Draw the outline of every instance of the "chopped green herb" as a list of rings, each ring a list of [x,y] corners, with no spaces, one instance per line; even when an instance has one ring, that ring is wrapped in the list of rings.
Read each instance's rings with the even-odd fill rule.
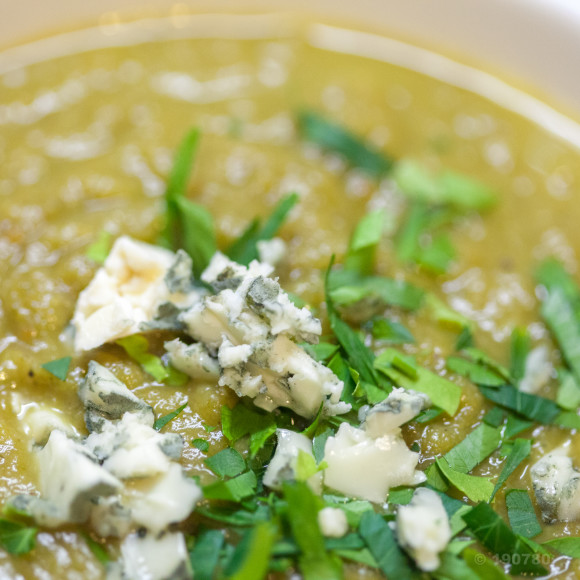
[[[513,380],[508,369],[496,361],[491,357],[479,349],[474,347],[468,347],[462,350],[461,354],[467,358],[478,364],[486,366],[500,376],[504,378],[506,383],[512,383]]]
[[[396,165],[393,174],[395,180],[400,190],[413,199],[432,204],[447,204],[463,211],[473,210],[480,211],[491,208],[497,201],[496,194],[486,186],[475,180],[451,171],[444,172],[438,176],[431,175],[422,165],[412,160],[401,160]]]
[[[250,435],[250,454],[253,459],[267,441],[276,431],[276,422],[272,414],[263,412],[253,407],[249,407],[240,402],[232,410],[225,406],[222,409],[222,431],[231,443],[234,443],[246,435]]]
[[[553,549],[564,555],[574,558],[580,558],[580,537],[575,537],[565,536],[567,537],[555,538],[544,542],[543,545]]]
[[[450,266],[456,257],[456,252],[449,238],[446,234],[439,234],[432,237],[428,245],[422,246],[420,245],[415,258],[416,262],[426,270],[435,274],[443,274],[447,272]]]
[[[550,292],[557,290],[561,290],[568,301],[574,305],[576,312],[580,301],[580,289],[571,275],[567,272],[562,264],[553,258],[549,258],[540,264],[535,273],[536,280],[541,284]]]
[[[510,347],[511,347],[510,368],[510,373],[516,382],[520,381],[524,377],[525,371],[525,365],[528,354],[530,350],[530,338],[526,329],[519,328],[515,328],[512,333]]]
[[[440,324],[440,325],[456,332],[462,332],[471,327],[471,321],[448,306],[433,294],[430,293],[426,295],[425,303],[428,308],[433,319]]]
[[[102,230],[99,234],[98,239],[88,247],[85,255],[97,264],[103,264],[108,256],[112,243],[112,235],[109,231]]]
[[[476,575],[477,579],[490,580],[508,580],[508,576],[491,560],[481,553],[471,548],[466,548],[461,555],[468,566]],[[471,580],[471,578],[465,578],[465,580]]]
[[[533,422],[528,420],[522,419],[515,415],[511,413],[508,416],[506,423],[506,427],[504,435],[505,439],[509,439],[533,426]]]
[[[366,215],[359,221],[352,235],[344,262],[344,266],[345,270],[351,270],[363,275],[371,274],[373,272],[376,249],[381,240],[385,215],[383,210],[377,210]]]
[[[533,576],[539,576],[547,574],[547,570],[534,558],[534,551],[514,533],[510,529],[500,516],[486,503],[480,503],[469,512],[464,514],[463,519],[478,540],[489,550],[503,561],[507,561],[512,563],[510,571],[512,575],[527,574]],[[517,553],[518,557],[514,557]]]
[[[314,359],[319,362],[325,362],[333,357],[338,351],[340,347],[338,345],[322,342],[321,343],[313,345],[305,343],[301,345],[304,350]]]
[[[189,380],[188,376],[170,366],[165,366],[160,358],[154,355],[149,352],[149,343],[146,337],[142,335],[136,334],[115,340],[115,342],[125,350],[129,356],[135,360],[146,372],[155,378],[159,382],[167,380],[168,383],[174,386],[179,386],[183,385]]]
[[[401,387],[422,392],[428,395],[434,405],[442,409],[452,417],[459,407],[461,396],[461,388],[450,381],[431,372],[421,367],[416,367],[417,375],[417,379],[412,379],[395,369],[392,364],[394,355],[399,353],[393,349],[389,348],[382,352],[376,359],[374,363],[375,368],[386,375],[396,384]]]
[[[274,543],[279,532],[276,525],[272,522],[260,522],[252,529],[247,531],[236,548],[226,570],[227,577],[233,580],[254,580],[258,578],[263,578],[268,570],[268,566],[271,552]]]
[[[533,538],[543,531],[537,519],[534,508],[528,493],[526,490],[512,489],[506,495],[506,504],[508,512],[508,516],[512,530],[517,534],[529,538]]]
[[[529,456],[531,448],[531,441],[527,439],[522,439],[520,438],[515,440],[513,446],[508,454],[504,465],[493,491],[491,498],[492,499],[511,474],[515,471],[522,461]]]
[[[576,411],[580,405],[580,386],[575,378],[573,374],[561,368],[558,373],[559,381],[559,386],[556,398],[556,403],[564,409],[571,411]]]
[[[464,349],[469,348],[474,346],[474,338],[472,333],[471,328],[466,326],[461,331],[457,339],[455,346],[455,351],[460,351]]]
[[[82,535],[89,548],[92,553],[102,566],[107,567],[107,566],[111,560],[111,558],[106,548],[103,544],[99,542],[94,540],[89,534],[83,533]]]
[[[0,517],[0,544],[9,554],[20,555],[25,554],[34,549],[37,531],[37,528],[27,526],[23,524],[6,519]]]
[[[254,219],[248,227],[237,240],[236,239],[227,250],[226,255],[240,264],[247,265],[253,260],[259,257],[257,246],[259,241],[272,239],[285,221],[290,211],[298,201],[299,197],[296,193],[292,193],[281,200],[275,207],[271,214],[266,220],[261,228],[259,218]]]
[[[463,440],[444,455],[444,457],[451,468],[462,473],[468,473],[498,448],[501,440],[501,433],[500,429],[491,427],[485,423],[482,423],[466,436]]]
[[[388,495],[388,500],[389,504],[401,505],[405,505],[409,504],[412,498],[414,493],[414,489],[410,487],[403,487],[399,488],[390,488]]]
[[[460,357],[454,356],[449,356],[446,361],[446,365],[447,369],[468,378],[475,384],[495,387],[505,384],[505,379],[486,365]]]
[[[553,401],[534,395],[522,392],[510,385],[505,385],[496,388],[480,386],[480,391],[486,398],[523,416],[528,419],[544,424],[549,424],[553,422],[560,413],[560,409]]]
[[[287,514],[292,534],[301,551],[298,560],[300,569],[305,580],[337,580],[342,578],[342,565],[325,550],[324,539],[318,525],[317,514],[320,508],[320,501],[305,483],[299,482],[293,483],[285,483],[283,487],[283,494],[288,506]]]
[[[306,481],[311,477],[320,471],[326,468],[327,464],[323,461],[320,465],[317,465],[316,459],[311,455],[303,450],[299,450],[296,462],[296,481]]]
[[[253,471],[249,471],[231,479],[219,481],[208,485],[203,488],[204,498],[211,499],[238,502],[254,495],[256,490],[257,482],[256,476]]]
[[[175,418],[187,407],[188,403],[181,406],[174,411],[167,414],[155,420],[154,424],[153,426],[155,430],[159,431]]]
[[[72,359],[72,357],[68,356],[42,364],[42,368],[46,370],[62,381],[66,380]]]
[[[205,464],[215,473],[221,478],[228,477],[234,477],[242,473],[246,468],[246,463],[242,456],[234,448],[226,448],[205,460]]]
[[[448,481],[454,486],[461,491],[470,499],[475,502],[482,501],[488,501],[493,491],[493,485],[487,478],[470,475],[452,469],[444,457],[436,459],[436,464]]]
[[[400,548],[396,540],[393,532],[386,521],[379,515],[371,511],[365,511],[362,516],[359,528],[359,533],[376,562],[379,569],[384,573],[387,578],[395,578],[398,580],[412,580],[418,577],[418,574],[414,571],[405,555]]]
[[[404,262],[410,262],[414,260],[419,249],[419,242],[421,235],[426,228],[429,222],[429,213],[427,208],[421,203],[413,203],[407,213],[406,218],[401,227],[396,237],[395,244],[396,254],[399,261]]]
[[[383,318],[373,318],[371,321],[371,333],[374,339],[383,341],[392,344],[410,344],[415,343],[415,339],[409,330],[400,323]]]
[[[352,165],[364,171],[373,177],[379,178],[388,173],[393,164],[392,159],[367,144],[360,138],[338,124],[327,120],[321,116],[311,111],[303,111],[298,116],[298,127],[303,137],[319,146],[342,156]]]
[[[209,442],[203,439],[197,438],[191,441],[192,446],[205,453],[209,450]]]
[[[220,551],[224,543],[224,536],[222,532],[217,530],[207,530],[199,535],[190,553],[190,561],[194,574],[195,580],[213,580],[215,576],[215,571],[219,561]]]
[[[329,290],[333,301],[337,306],[348,307],[365,300],[379,308],[383,305],[399,307],[411,311],[417,310],[421,306],[424,294],[422,290],[402,280],[396,280],[384,277],[374,276],[360,276],[356,272],[347,270],[334,270],[329,277]]]
[[[421,412],[418,416],[414,418],[414,421],[421,423],[426,423],[438,417],[443,413],[443,409],[434,408],[430,408]]]

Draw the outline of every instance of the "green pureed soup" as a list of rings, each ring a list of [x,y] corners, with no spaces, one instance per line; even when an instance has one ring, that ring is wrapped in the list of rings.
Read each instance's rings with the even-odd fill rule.
[[[580,439],[580,291],[577,285],[579,155],[574,124],[517,91],[454,63],[387,39],[312,22],[271,17],[194,16],[189,19],[76,33],[3,54],[0,81],[0,560],[0,578],[159,578],[284,577],[297,573],[306,578],[501,578],[503,574],[576,576],[580,551]]]

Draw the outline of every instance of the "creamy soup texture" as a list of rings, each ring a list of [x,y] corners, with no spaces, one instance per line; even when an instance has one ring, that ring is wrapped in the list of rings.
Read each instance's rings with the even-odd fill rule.
[[[182,466],[203,487],[217,478],[204,461],[230,445],[221,428],[222,407],[239,403],[235,391],[212,380],[192,379],[177,387],[156,380],[115,343],[75,354],[70,324],[78,297],[101,265],[86,253],[108,231],[110,242],[123,235],[155,245],[163,225],[166,183],[179,142],[193,126],[202,134],[186,196],[209,210],[215,221],[218,248],[225,250],[256,216],[266,218],[283,198],[294,191],[300,197],[277,234],[287,246],[275,273],[283,289],[310,305],[323,322],[322,341],[335,343],[324,306],[324,273],[333,254],[337,265],[343,264],[353,229],[368,212],[384,210],[383,234],[376,250],[374,274],[412,283],[432,297],[412,312],[395,306],[338,308],[342,316],[376,354],[392,347],[461,387],[461,404],[453,417],[444,412],[425,422],[410,421],[401,431],[407,445],[420,453],[418,469],[425,470],[482,424],[498,431],[501,439],[468,472],[496,484],[517,438],[531,440],[531,450],[502,485],[490,506],[513,526],[515,511],[507,515],[506,492],[526,489],[542,532],[532,535],[535,543],[579,535],[578,523],[559,516],[545,522],[532,485],[531,466],[563,444],[574,466],[580,466],[580,440],[575,429],[533,421],[510,440],[505,433],[506,414],[482,420],[493,406],[476,383],[445,363],[455,352],[464,319],[477,348],[509,369],[512,331],[523,329],[540,362],[538,396],[563,403],[562,412],[577,413],[574,365],[562,353],[539,308],[546,291],[533,275],[541,261],[554,256],[575,279],[580,245],[577,198],[580,169],[578,150],[534,122],[469,91],[389,63],[389,54],[377,54],[375,59],[335,51],[318,24],[255,17],[255,21],[199,17],[174,30],[165,21],[143,28],[123,27],[97,45],[95,31],[60,41],[70,54],[37,54],[37,62],[9,62],[0,78],[0,505],[15,495],[39,493],[37,453],[24,417],[34,408],[53,409],[81,437],[85,436],[84,408],[76,392],[91,360],[101,363],[161,417],[188,402],[188,406],[162,430],[183,436]],[[401,258],[401,239],[413,205],[388,172],[376,178],[329,149],[303,138],[296,116],[307,109],[347,129],[375,149],[396,159],[413,159],[432,176],[449,169],[480,181],[498,196],[496,205],[483,211],[442,212],[438,231],[444,232],[443,253],[453,247],[453,258],[442,273]],[[119,540],[99,541],[89,526],[65,525],[53,530],[40,526],[33,551],[17,556],[0,547],[0,578],[104,578],[107,572],[87,543],[87,534],[117,559]],[[579,570],[576,560],[557,551],[528,547],[523,556],[544,564],[554,576],[573,577]],[[469,527],[456,535],[454,557],[470,544],[500,566],[516,563],[510,554],[495,554]],[[376,329],[374,339],[368,321],[374,315],[402,324],[415,338],[392,345]],[[190,536],[221,524],[195,514],[179,527]],[[150,351],[163,356],[163,343],[182,334],[170,331],[147,332]],[[72,355],[67,378],[61,381],[40,365]],[[273,574],[308,566],[280,551]],[[451,325],[437,319],[433,296],[462,319]],[[345,558],[346,577],[373,577],[363,564]],[[451,481],[446,494],[471,506],[475,503]],[[393,521],[399,505],[393,502],[374,507]],[[473,577],[490,577],[476,555],[470,571]],[[432,230],[426,229],[418,244],[428,247]],[[568,367],[567,390],[562,393],[562,368]],[[312,421],[295,418],[296,429],[303,429]],[[235,448],[247,457],[247,446],[243,438]],[[448,571],[435,577],[459,578],[459,571]],[[235,545],[240,527],[226,536]]]

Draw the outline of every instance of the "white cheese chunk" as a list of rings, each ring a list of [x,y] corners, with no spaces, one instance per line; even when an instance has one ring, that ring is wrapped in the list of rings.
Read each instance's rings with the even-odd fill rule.
[[[530,472],[535,496],[545,521],[550,522],[559,521],[575,521],[580,519],[580,471],[573,466],[572,460],[568,455],[568,448],[564,445],[554,450],[543,457],[532,466]]]
[[[137,397],[107,369],[95,361],[90,361],[85,378],[79,387],[79,396],[86,409],[85,420],[89,431],[100,431],[107,420],[120,420],[125,413],[129,412],[135,415],[142,424],[152,427],[154,423],[154,417],[153,408]]]
[[[219,377],[220,369],[219,365],[215,358],[211,357],[206,347],[201,343],[196,343],[188,345],[177,339],[164,343],[165,350],[168,352],[170,363],[178,370],[193,378],[209,380],[215,380]]]
[[[145,492],[139,491],[132,495],[128,505],[131,509],[133,521],[155,532],[159,532],[165,529],[168,525],[182,521],[190,515],[195,505],[202,496],[201,490],[193,480],[185,476],[180,465],[176,463],[172,463],[164,474],[158,477],[150,489]]]
[[[117,239],[102,267],[98,270],[93,279],[79,296],[72,321],[75,331],[75,349],[79,351],[89,350],[122,337],[139,332],[141,325],[153,320],[161,304],[169,302],[184,307],[190,305],[200,297],[187,283],[189,277],[183,264],[187,261],[182,253],[177,256],[170,251],[123,236]]]
[[[65,521],[77,523],[85,522],[89,516],[92,505],[96,498],[111,495],[117,492],[122,486],[120,481],[98,464],[96,458],[84,447],[79,443],[69,438],[63,432],[53,430],[44,448],[38,452],[39,476],[39,486],[43,499],[53,503],[63,515]]]
[[[531,350],[526,358],[525,365],[524,375],[518,386],[520,390],[526,393],[535,394],[539,392],[549,381],[553,371],[553,367],[549,357],[549,351],[546,346],[542,345]]]
[[[193,574],[190,566],[188,552],[183,534],[177,532],[173,533],[164,533],[158,536],[151,534],[144,535],[134,534],[128,535],[121,545],[121,572],[120,577],[124,580],[192,580]]]
[[[424,473],[416,470],[419,455],[409,450],[402,438],[397,435],[387,434],[374,439],[364,430],[353,427],[347,423],[342,423],[335,436],[329,437],[325,445],[324,459],[328,465],[324,472],[324,481],[325,485],[348,496],[363,499],[377,503],[383,503],[386,499],[390,488],[402,485],[416,485],[426,479]]]
[[[410,504],[399,507],[396,520],[396,529],[399,542],[409,553],[414,559],[421,570],[428,572],[436,570],[440,565],[439,555],[446,547],[451,537],[451,530],[447,514],[439,495],[435,492],[427,488],[418,488],[414,493]]]
[[[305,453],[313,459],[312,442],[308,437],[303,434],[284,429],[277,429],[276,433],[277,437],[277,446],[274,454],[264,474],[263,481],[264,485],[272,489],[281,490],[283,481],[288,480],[295,480],[297,477],[297,463],[300,452]],[[318,472],[308,478],[307,482],[309,486],[315,493],[320,494],[322,489],[322,473]]]
[[[348,524],[345,512],[339,508],[329,507],[325,507],[318,512],[317,516],[319,528],[324,536],[334,538],[339,538],[344,536],[348,531]]]
[[[399,433],[400,426],[411,420],[425,408],[429,407],[431,403],[429,398],[426,394],[400,388],[394,388],[385,400],[371,408],[366,408],[363,413],[359,413],[359,418],[363,419],[363,427],[368,432],[371,437],[376,438],[389,433],[394,434]]]
[[[140,422],[138,417],[131,413],[126,413],[121,420],[115,423],[107,422],[100,433],[93,432],[86,440],[84,445],[103,461],[103,467],[118,478],[123,479],[148,477],[164,473],[169,468],[170,458],[179,459],[183,446],[183,442],[180,436],[174,433],[161,434],[151,427]]]

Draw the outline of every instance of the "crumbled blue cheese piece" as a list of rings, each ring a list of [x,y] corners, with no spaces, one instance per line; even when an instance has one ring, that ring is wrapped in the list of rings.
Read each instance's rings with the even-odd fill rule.
[[[544,520],[548,522],[561,521],[575,521],[580,519],[580,471],[574,467],[566,446],[561,446],[544,456],[531,467],[530,473],[537,502],[541,510]]]
[[[79,396],[86,409],[85,419],[89,432],[100,431],[103,427],[106,421],[120,420],[125,413],[129,412],[136,416],[140,422],[151,427],[154,423],[154,413],[152,408],[136,396],[106,368],[94,361],[90,361],[87,373],[79,388]]]
[[[401,426],[416,417],[423,409],[427,408],[432,404],[429,398],[426,394],[400,388],[394,388],[386,399],[380,403],[372,407],[363,407],[359,413],[359,418],[363,423],[364,428],[371,437],[376,438],[388,433],[397,434]]]
[[[400,544],[413,558],[421,570],[428,572],[436,570],[440,563],[439,555],[446,547],[452,535],[449,520],[439,495],[435,492],[427,488],[418,488],[414,493],[410,504],[399,507],[396,519],[396,532]]]
[[[114,423],[107,421],[100,432],[92,432],[85,442],[85,446],[95,454],[103,463],[103,467],[120,479],[127,479],[154,476],[167,471],[171,459],[179,459],[183,446],[183,439],[177,434],[173,433],[161,434],[151,427],[140,422],[139,417],[131,413],[126,413],[120,421]]]
[[[137,533],[127,536],[121,545],[121,562],[118,570],[107,576],[109,580],[191,580],[193,575],[184,536],[179,532],[167,532],[157,536],[152,534],[141,535]]]
[[[324,474],[325,485],[348,496],[363,499],[381,504],[386,500],[390,488],[402,485],[416,485],[426,480],[424,472],[416,470],[419,454],[409,450],[403,439],[398,434],[386,433],[374,439],[365,429],[356,428],[343,422],[334,436],[327,439],[325,446],[324,459],[327,464]]]
[[[170,251],[123,236],[117,239],[107,258],[92,280],[79,296],[72,321],[75,331],[75,349],[79,351],[89,350],[122,337],[137,333],[143,325],[154,320],[160,306],[166,303],[171,303],[179,307],[187,307],[200,298],[190,282],[191,270],[187,271],[187,264],[192,265],[190,260],[183,251],[177,255]]]
[[[270,411],[280,406],[289,407],[299,414],[309,418],[315,416],[322,403],[326,413],[331,415],[347,412],[351,406],[339,400],[344,385],[328,368],[312,359],[295,341],[317,342],[321,329],[320,323],[307,308],[298,308],[292,303],[276,281],[266,276],[272,272],[270,266],[254,261],[246,268],[217,253],[201,278],[216,290],[217,295],[204,297],[180,316],[190,336],[204,345],[210,355],[217,358],[221,372],[219,384],[233,389],[238,395],[252,397],[257,406]]]
[[[169,361],[173,367],[193,378],[213,381],[218,379],[220,372],[220,368],[218,363],[215,358],[211,357],[206,347],[201,343],[195,343],[188,345],[178,339],[166,342],[164,346],[169,355]]]
[[[131,509],[132,518],[135,523],[155,532],[160,532],[172,524],[182,521],[190,515],[196,504],[202,497],[202,492],[193,479],[186,477],[180,465],[176,463],[172,463],[166,472],[153,481],[153,485],[146,491],[140,490],[130,497],[128,503]]]
[[[345,512],[339,508],[331,507],[325,507],[318,512],[317,517],[320,530],[325,537],[336,538],[343,537],[348,531],[348,522]]]
[[[537,394],[542,388],[548,384],[553,372],[553,366],[550,360],[548,348],[544,345],[540,345],[530,351],[526,358],[525,365],[524,375],[518,386],[521,391],[531,394]]]
[[[276,237],[268,240],[259,240],[256,245],[260,262],[268,264],[275,267],[285,258],[287,251],[287,246],[283,239]]]
[[[314,459],[312,448],[312,442],[307,436],[290,430],[282,429],[277,429],[276,433],[277,437],[277,446],[274,454],[264,474],[263,481],[264,485],[272,489],[281,490],[283,481],[297,479],[297,464],[300,452],[305,453]],[[315,493],[320,494],[322,489],[322,473],[318,472],[308,478],[307,482],[309,486]]]
[[[122,486],[121,482],[99,464],[97,458],[85,447],[80,443],[66,436],[63,432],[56,430],[51,433],[46,445],[38,452],[39,478],[39,486],[43,499],[55,505],[61,514],[63,522],[82,523],[88,519],[93,504],[96,498],[111,495],[120,490]]]

